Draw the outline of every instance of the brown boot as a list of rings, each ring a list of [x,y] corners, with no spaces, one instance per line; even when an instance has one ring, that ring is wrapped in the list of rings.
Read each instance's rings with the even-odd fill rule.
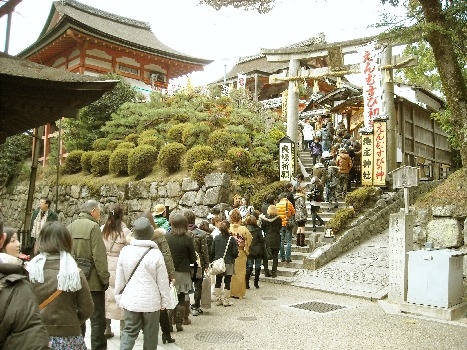
[[[106,328],[104,334],[106,338],[110,338],[114,337],[114,333],[111,330],[111,319],[106,319]]]
[[[189,325],[191,324],[191,320],[188,318],[190,313],[190,301],[185,301],[184,304],[184,312],[183,325]]]

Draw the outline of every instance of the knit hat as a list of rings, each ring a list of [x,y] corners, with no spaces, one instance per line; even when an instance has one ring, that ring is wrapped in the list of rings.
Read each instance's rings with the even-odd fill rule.
[[[145,217],[139,217],[134,223],[133,228],[134,234],[134,238],[138,239],[139,240],[149,240],[153,237],[154,233],[154,230],[149,220]]]
[[[159,215],[163,214],[165,210],[166,210],[165,205],[161,204],[157,204],[154,209],[154,215]]]

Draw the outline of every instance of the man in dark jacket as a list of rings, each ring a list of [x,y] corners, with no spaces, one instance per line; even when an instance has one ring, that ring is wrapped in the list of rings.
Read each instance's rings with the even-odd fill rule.
[[[0,349],[22,349],[26,350],[35,349],[37,350],[48,349],[49,337],[45,327],[41,320],[36,298],[27,279],[24,269],[20,265],[8,264],[0,262],[0,318],[1,322],[0,331]],[[4,241],[3,222],[0,218],[0,250]]]
[[[108,288],[110,275],[108,269],[106,250],[98,222],[99,222],[101,213],[97,200],[88,200],[82,206],[78,218],[67,227],[73,238],[73,256],[76,258],[83,258],[92,261],[92,267],[88,278],[88,282],[94,304],[94,312],[90,319],[91,323],[91,350],[102,350],[107,349],[107,340],[104,334],[106,326],[105,313],[105,290]],[[83,337],[86,330],[85,324],[82,325]]]
[[[207,232],[198,228],[195,223],[195,213],[191,210],[184,211],[184,216],[187,218],[189,231],[191,231],[195,250],[199,258],[199,265],[195,263],[193,274],[192,273],[194,284],[194,305],[192,305],[192,315],[197,316],[203,312],[200,308],[201,297],[203,276],[205,271],[209,268],[209,248],[212,243],[212,236]],[[188,310],[185,310],[186,319],[188,318],[189,309],[189,301],[187,301],[185,306]],[[207,243],[210,241],[211,244]]]
[[[47,222],[54,221],[58,221],[58,216],[55,212],[50,209],[51,201],[48,197],[41,197],[39,203],[39,207],[33,211],[30,225],[32,242],[31,246],[34,246],[34,243],[43,225]]]

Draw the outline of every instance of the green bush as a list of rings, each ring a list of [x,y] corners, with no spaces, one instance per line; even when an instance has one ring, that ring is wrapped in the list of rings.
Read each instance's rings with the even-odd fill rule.
[[[256,208],[261,208],[261,207],[266,200],[267,196],[271,194],[277,197],[280,193],[284,191],[284,185],[287,183],[284,181],[277,181],[270,184],[264,186],[259,189],[252,197],[250,201],[251,205],[252,205]]]
[[[30,158],[31,154],[32,138],[24,134],[20,133],[6,138],[5,142],[0,145],[0,185],[6,185],[10,183],[10,181],[18,179],[18,175],[20,172],[21,166],[26,159]]]
[[[207,146],[197,145],[187,151],[185,156],[184,159],[184,166],[189,169],[194,166],[194,163],[201,161],[213,161],[215,157],[215,151],[211,148],[213,147]]]
[[[92,166],[91,163],[92,158],[96,152],[97,151],[84,151],[81,158],[81,166],[82,170],[86,173],[91,173]]]
[[[140,145],[135,148],[130,150],[128,157],[128,175],[135,175],[137,179],[142,178],[150,173],[157,159],[157,150],[155,147],[148,145]]]
[[[156,137],[156,139],[159,135],[158,131],[155,129],[147,129],[145,130],[144,130],[139,134],[138,139],[143,139],[149,137]]]
[[[144,137],[140,137],[138,141],[139,145],[149,145],[155,147],[157,151],[159,150],[163,143],[163,141],[158,138],[154,136],[148,136]]]
[[[102,151],[107,149],[107,146],[110,140],[107,138],[99,138],[95,140],[92,145],[92,149],[96,151]]]
[[[140,136],[138,134],[132,133],[128,135],[124,138],[125,143],[126,142],[131,142],[135,145],[138,145],[138,140]]]
[[[68,174],[73,174],[81,172],[82,169],[81,164],[81,159],[84,152],[84,151],[80,150],[77,150],[70,152],[66,158],[62,169],[63,173]]]
[[[228,160],[229,159],[225,159],[221,161],[219,165],[219,171],[225,173],[232,175],[234,172],[234,167],[232,161]]]
[[[208,125],[201,123],[195,124],[187,124],[184,128],[182,134],[182,140],[184,145],[189,148],[193,147],[195,145],[202,145],[206,143],[208,139],[209,135],[211,131]]]
[[[186,147],[180,143],[175,142],[173,143],[169,143],[163,146],[162,147],[159,153],[158,159],[160,166],[170,173],[173,173],[177,171],[181,168],[181,160],[183,156],[186,151]]]
[[[128,175],[128,158],[130,150],[135,147],[132,142],[133,147],[122,148],[119,146],[116,150],[112,152],[109,162],[109,171],[114,174],[123,176]]]
[[[183,138],[182,138],[184,127],[185,129],[186,124],[184,123],[181,123],[171,126],[167,133],[169,140],[173,141],[174,142],[183,143]]]
[[[106,150],[104,151],[99,151],[94,154],[91,160],[91,173],[95,176],[101,176],[105,175],[109,173],[109,161],[111,153],[111,152]]]
[[[227,153],[227,157],[232,163],[236,172],[240,175],[246,176],[250,175],[251,171],[251,156],[249,151],[239,147],[234,147],[229,149]]]
[[[354,208],[352,207],[346,207],[348,208],[343,208],[336,211],[333,217],[326,223],[325,228],[329,228],[332,229],[333,233],[336,234],[340,233],[346,226],[351,219],[355,218],[356,214]]]
[[[347,206],[351,206],[357,211],[369,206],[376,199],[375,195],[379,189],[377,187],[369,186],[363,186],[358,188],[347,194],[345,198],[345,202]]]
[[[225,131],[220,129],[215,131],[211,132],[208,138],[207,144],[213,148],[216,152],[217,157],[224,158],[228,150],[232,147],[234,143],[234,139],[232,135]]]
[[[115,150],[122,149],[131,149],[136,147],[136,144],[132,142],[126,141],[125,141],[118,144]]]
[[[214,169],[214,167],[210,161],[206,160],[202,160],[194,163],[191,172],[191,178],[197,181],[199,182],[197,183],[203,184],[204,183],[204,179],[206,175],[212,173]]]
[[[257,147],[252,150],[251,155],[253,160],[252,167],[252,173],[256,176],[262,176],[270,181],[278,180],[279,176],[279,171],[278,162],[274,160],[274,157],[268,149],[264,147]]]
[[[118,146],[118,145],[124,141],[121,140],[113,140],[109,141],[109,142],[107,146],[107,150],[111,151],[111,152],[115,150]]]

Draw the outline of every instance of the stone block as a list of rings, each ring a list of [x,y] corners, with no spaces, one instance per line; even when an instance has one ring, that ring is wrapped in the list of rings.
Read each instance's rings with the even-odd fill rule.
[[[203,218],[204,218],[209,214],[209,210],[210,208],[206,206],[200,205],[193,207],[193,211],[196,217]]]
[[[199,189],[199,185],[197,181],[190,178],[184,178],[182,181],[182,191],[196,191]]]
[[[70,197],[77,199],[81,198],[80,197],[81,189],[81,187],[76,185],[72,185],[71,187],[70,185]]]
[[[440,218],[436,218],[430,221],[427,226],[427,241],[433,242],[435,247],[439,248],[458,247],[462,245],[464,239],[462,230],[461,225],[459,221],[453,218],[446,218],[442,217]]]
[[[212,173],[205,176],[205,185],[207,188],[216,187],[220,186],[228,188],[230,187],[230,177],[228,174],[222,173]]]
[[[180,182],[174,181],[169,181],[166,186],[167,192],[167,197],[171,198],[176,197],[181,195],[181,186]]]
[[[432,215],[436,217],[449,217],[453,216],[454,210],[455,212],[456,206],[454,205],[445,205],[443,206],[433,206],[432,209]]]
[[[218,204],[216,203],[224,202],[224,200],[226,196],[226,191],[223,187],[220,186],[216,187],[208,188],[205,195],[203,204],[208,206],[210,205],[212,206]]]
[[[149,188],[149,194],[152,199],[157,198],[159,195],[158,189],[159,185],[157,182],[151,182]]]
[[[192,207],[195,203],[197,192],[192,191],[190,192],[185,192],[180,200],[179,204],[182,205],[189,207]]]

